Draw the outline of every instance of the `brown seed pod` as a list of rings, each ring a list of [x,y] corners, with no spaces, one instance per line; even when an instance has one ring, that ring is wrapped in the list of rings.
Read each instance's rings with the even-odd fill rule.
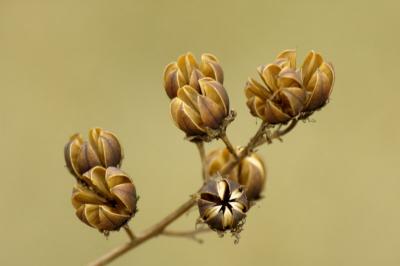
[[[202,54],[201,58],[201,62],[202,63],[198,64],[195,58],[191,53],[187,53],[178,57],[177,62],[173,62],[167,65],[164,71],[164,87],[169,98],[172,99],[177,97],[178,89],[185,85],[189,85],[201,94],[199,80],[205,77],[208,77],[222,84],[224,79],[223,72],[222,68],[218,60],[214,55],[210,54]]]
[[[99,166],[108,167],[112,166],[119,167],[122,160],[122,148],[118,139],[113,133],[99,128],[94,128],[89,131],[89,141],[83,141],[83,140],[80,134],[76,134],[71,137],[69,142],[65,146],[64,151],[64,155],[67,167],[72,174],[79,178],[84,173],[88,171],[95,166]]]
[[[244,192],[244,188],[236,182],[232,180],[224,178],[225,179],[212,179],[208,180],[199,192],[198,206],[201,219],[206,223],[207,223],[210,228],[219,232],[224,232],[228,230],[235,232],[239,231],[243,223],[246,216],[246,213],[249,208],[249,203]]]
[[[189,137],[207,135],[207,129],[217,129],[222,126],[224,119],[229,115],[229,99],[225,88],[218,82],[210,78],[203,78],[198,81],[200,89],[200,92],[188,85],[186,85],[178,89],[176,97],[172,100],[170,105],[171,115],[177,127],[186,133]]]
[[[284,124],[300,114],[303,118],[324,106],[327,102],[332,91],[335,75],[332,64],[324,61],[321,55],[313,51],[310,51],[300,69],[296,69],[296,51],[292,50],[285,50],[277,56],[276,60],[273,63],[257,68],[264,85],[251,78],[246,82],[245,92],[247,99],[247,104],[252,115],[258,117],[271,124]]]
[[[304,107],[306,99],[306,93],[302,86],[301,77],[300,73],[296,69],[296,52],[293,50],[285,50],[277,56],[276,60],[272,63],[258,68],[259,74],[265,85],[262,84],[253,79],[249,79],[245,88],[245,94],[247,98],[247,104],[250,110],[251,114],[262,119],[270,124],[283,124],[300,114]]]
[[[264,163],[261,157],[255,153],[252,153],[251,155],[244,158],[239,164],[239,165],[232,170],[229,175],[228,178],[236,181],[245,188],[246,195],[248,200],[251,201],[257,200],[261,198],[261,194],[265,186],[267,174],[267,171]],[[210,152],[206,157],[206,172],[207,176],[214,176],[218,174],[225,166],[227,164],[235,160],[235,159],[228,149],[222,148]]]
[[[109,167],[106,169],[100,166],[97,166],[82,175],[82,182],[75,185],[72,194],[72,203],[76,211],[76,215],[82,222],[103,232],[117,230],[128,222],[133,217],[136,212],[137,195],[135,187],[129,176],[119,169],[114,167]]]

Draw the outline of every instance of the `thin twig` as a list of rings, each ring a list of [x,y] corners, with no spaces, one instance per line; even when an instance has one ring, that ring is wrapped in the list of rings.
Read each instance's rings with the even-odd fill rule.
[[[196,203],[195,197],[192,197],[163,219],[135,237],[133,240],[118,247],[110,251],[89,265],[96,266],[105,265],[146,241],[164,232],[165,228],[193,207]],[[268,125],[264,122],[259,129],[246,146],[241,151],[238,155],[238,159],[230,162],[221,170],[221,174],[224,175],[229,174],[232,169],[244,158],[250,154],[254,149],[267,141],[263,139],[273,140],[271,139],[279,138],[292,130],[298,122],[293,121],[287,128],[281,131],[277,131],[268,138],[265,138],[266,130]]]
[[[199,243],[201,243],[204,241],[196,236],[199,234],[204,233],[211,232],[211,228],[210,230],[207,226],[206,228],[201,228],[194,230],[184,231],[180,231],[164,230],[162,233],[162,235],[166,236],[177,237],[185,237],[193,240]]]
[[[236,159],[238,159],[238,156],[236,151],[226,134],[226,132],[223,132],[222,134],[221,132],[220,139],[223,141],[226,146],[228,150],[235,158]]]
[[[127,225],[123,226],[124,229],[129,237],[132,242],[136,237],[133,232],[130,228],[129,225],[125,224]]]
[[[260,146],[267,142],[268,143],[270,144],[271,143],[273,139],[279,139],[283,136],[290,132],[294,129],[298,122],[298,120],[297,119],[293,119],[287,127],[282,130],[278,129],[271,134],[271,136],[267,136],[266,138],[260,140],[256,145],[256,147]]]
[[[297,119],[293,119],[290,123],[285,129],[276,131],[274,134],[278,136],[276,137],[281,137],[286,134],[288,133],[297,125],[298,121]],[[272,137],[274,137],[273,135]]]
[[[146,230],[137,236],[134,240],[117,247],[104,255],[89,265],[98,266],[105,265],[109,263],[125,253],[130,250],[141,244],[147,240],[158,235],[171,223],[177,219],[187,211],[193,206],[195,205],[196,201],[194,197],[192,197],[174,211],[168,215],[163,219]]]
[[[196,141],[195,143],[198,149],[201,161],[201,165],[202,175],[203,180],[206,180],[207,176],[206,170],[205,167],[205,161],[206,155],[205,151],[204,142],[202,141]]]
[[[254,136],[250,140],[248,144],[239,152],[237,161],[231,161],[227,164],[224,167],[221,171],[221,175],[226,175],[230,173],[235,167],[239,162],[252,153],[255,148],[265,143],[272,143],[272,140],[281,138],[284,135],[290,132],[297,124],[298,120],[294,119],[284,130],[278,130],[274,132],[271,136],[264,136],[268,133],[266,132],[268,125],[267,123],[263,122],[258,130]]]

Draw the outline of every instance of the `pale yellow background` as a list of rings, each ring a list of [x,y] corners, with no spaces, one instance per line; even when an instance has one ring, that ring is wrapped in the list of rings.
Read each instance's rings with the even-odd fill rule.
[[[232,265],[307,266],[400,265],[400,179],[399,72],[400,22],[398,1],[298,1],[276,0],[254,1],[115,1],[92,0],[36,1],[0,0],[0,6],[0,234],[0,265],[83,265],[128,239],[124,233],[111,234],[108,240],[76,219],[69,199],[74,181],[64,167],[62,148],[72,133],[81,132],[85,135],[89,127],[100,126],[117,132],[125,148],[124,170],[131,174],[140,195],[139,212],[131,224],[133,230],[142,230],[165,215],[197,189],[200,183],[198,154],[193,146],[183,140],[183,134],[175,128],[169,116],[169,101],[163,90],[161,78],[164,65],[186,51],[191,51],[198,56],[203,52],[214,52],[222,63],[233,108],[239,112],[237,120],[228,131],[235,144],[244,144],[257,127],[255,119],[250,116],[245,105],[243,86],[248,76],[256,76],[256,66],[270,62],[279,51],[288,48],[296,48],[301,61],[309,49],[316,49],[335,65],[337,78],[331,102],[325,109],[313,116],[317,123],[300,124],[284,141],[261,149],[261,154],[266,158],[269,170],[266,198],[250,211],[239,246],[229,237],[220,240],[215,234],[204,235],[205,244],[201,245],[189,240],[158,237],[116,261],[114,265]],[[198,212],[194,211],[176,224],[174,228],[192,229]]]

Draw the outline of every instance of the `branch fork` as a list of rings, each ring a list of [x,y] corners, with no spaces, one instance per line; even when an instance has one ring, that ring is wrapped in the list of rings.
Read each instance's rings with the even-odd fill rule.
[[[150,239],[159,235],[162,235],[172,237],[185,237],[200,242],[196,237],[197,234],[204,233],[210,231],[209,229],[197,229],[193,231],[172,231],[166,229],[168,226],[184,214],[188,212],[196,203],[197,197],[193,196],[175,210],[155,224],[142,232],[136,235],[131,231],[127,225],[124,228],[130,240],[130,241],[110,251],[90,264],[92,266],[106,265],[124,254],[140,245]],[[224,175],[229,174],[245,157],[251,154],[256,147],[266,143],[271,144],[273,139],[278,139],[292,130],[297,125],[297,120],[293,120],[284,130],[277,130],[272,133],[269,132],[269,125],[265,122],[261,124],[259,129],[244,148],[237,153],[230,142],[224,141],[228,149],[234,155],[236,159],[225,165],[219,174]],[[205,156],[204,141],[194,141],[199,151],[202,164],[202,170],[203,180],[207,178],[205,172]],[[233,121],[235,113],[231,111],[231,117],[227,121],[225,126],[221,128],[224,136],[226,133],[226,126]],[[221,136],[221,131],[218,135]]]

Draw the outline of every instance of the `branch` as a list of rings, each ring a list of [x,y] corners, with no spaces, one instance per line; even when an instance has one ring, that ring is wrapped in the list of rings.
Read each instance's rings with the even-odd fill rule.
[[[89,265],[96,266],[105,265],[148,240],[163,233],[166,227],[176,220],[197,203],[195,197],[192,197],[163,219],[135,237],[129,242],[117,247],[104,255]],[[242,159],[249,155],[255,148],[267,142],[270,143],[274,138],[279,138],[292,130],[297,125],[297,120],[293,120],[289,126],[283,130],[276,130],[270,137],[266,136],[268,123],[263,122],[256,133],[238,155],[237,160],[230,161],[221,171],[221,175],[226,175],[230,173],[234,167],[236,167]],[[168,234],[172,234],[170,230]],[[182,237],[182,232],[180,234]]]
[[[185,237],[193,240],[199,243],[203,243],[203,240],[196,237],[199,234],[204,233],[211,232],[211,229],[207,228],[201,228],[199,229],[187,231],[180,231],[164,230],[162,233],[162,235],[166,236],[175,237]]]
[[[255,134],[250,140],[248,144],[239,152],[237,160],[231,161],[225,165],[221,172],[222,176],[223,175],[229,174],[235,167],[239,162],[252,153],[255,148],[262,145],[266,143],[271,144],[273,139],[278,139],[289,132],[294,129],[297,124],[298,120],[294,119],[284,130],[278,130],[274,131],[274,133],[269,136],[267,130],[268,124],[265,122],[263,122],[258,130]]]
[[[133,232],[127,224],[124,226],[123,227],[128,235],[131,241],[133,241],[136,237]]]
[[[226,134],[225,130],[224,132],[221,133],[220,138],[223,141],[227,148],[230,153],[234,156],[237,161],[238,157],[238,156],[236,151]]]
[[[288,133],[297,125],[298,121],[297,119],[293,119],[289,125],[283,130],[277,130],[272,137],[273,138],[277,138],[281,137],[286,134]]]
[[[147,240],[160,234],[167,226],[189,210],[193,206],[195,205],[196,201],[194,197],[192,197],[178,208],[159,222],[155,224],[143,232],[131,241],[120,246],[112,250],[108,253],[104,255],[89,265],[98,266],[105,265],[132,249],[141,244]]]
[[[267,142],[269,144],[271,144],[273,139],[279,139],[283,136],[287,134],[293,130],[298,123],[299,120],[295,119],[293,119],[287,127],[282,130],[278,129],[271,134],[271,136],[267,136],[259,141],[255,146],[256,147],[260,146]]]

